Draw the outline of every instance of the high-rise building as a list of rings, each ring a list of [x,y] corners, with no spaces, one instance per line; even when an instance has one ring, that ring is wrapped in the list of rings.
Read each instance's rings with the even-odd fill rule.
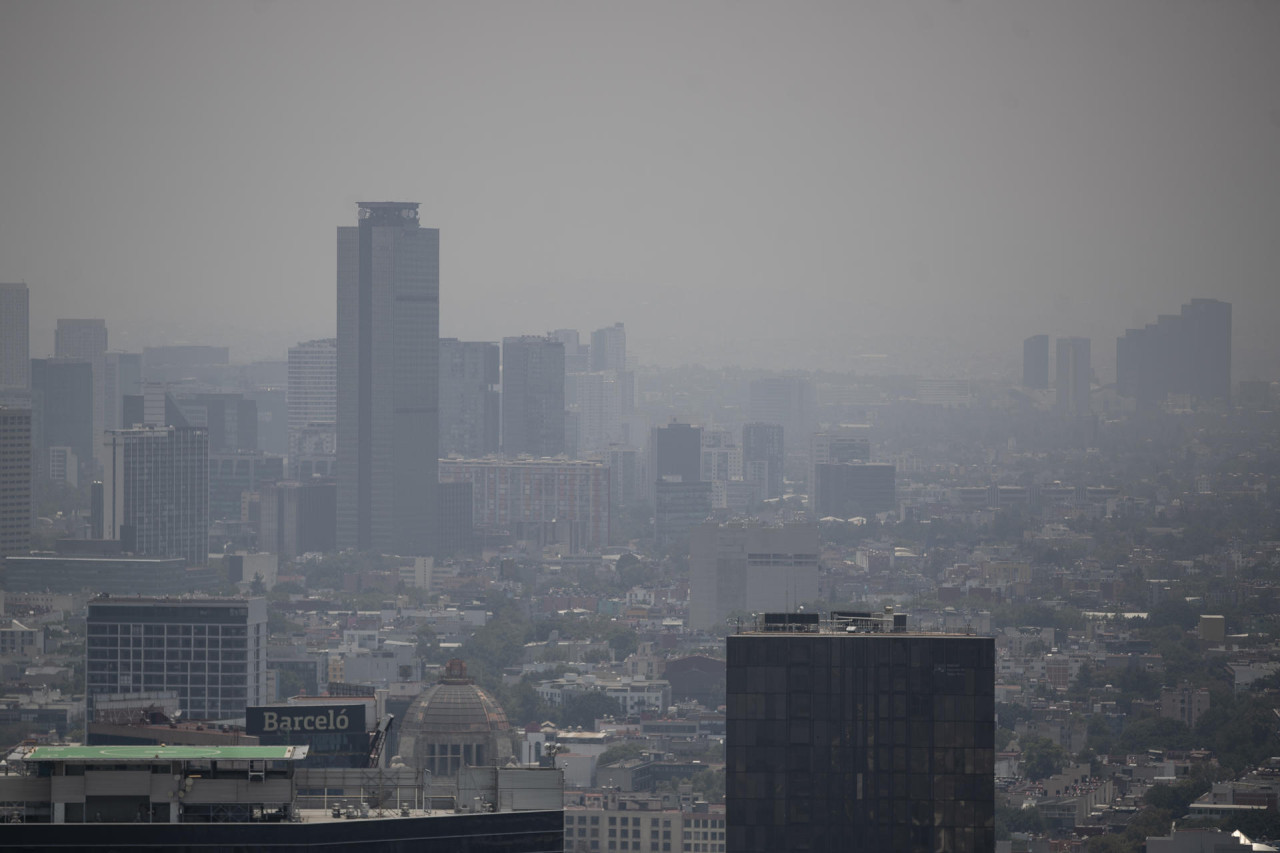
[[[106,431],[104,441],[104,537],[121,541],[123,550],[144,556],[181,557],[192,566],[205,566],[208,558],[209,501],[209,450],[207,429],[172,427],[148,427],[135,429]]]
[[[1232,307],[1230,303],[1212,299],[1195,298],[1181,308],[1181,313],[1185,320],[1191,355],[1187,378],[1188,391],[1195,399],[1228,403],[1231,395],[1232,324]]]
[[[40,471],[44,477],[48,475],[48,447],[69,447],[75,455],[85,474],[95,457],[93,365],[89,361],[53,358],[49,359],[32,359],[30,363],[33,442]]]
[[[337,412],[337,339],[321,339],[300,343],[288,349],[287,385],[288,431],[288,451],[290,470],[295,477],[299,476],[299,457],[316,453],[315,434],[331,434],[328,446],[330,455],[336,452]]]
[[[1055,410],[1060,414],[1075,416],[1088,415],[1091,410],[1090,396],[1091,376],[1090,339],[1078,337],[1056,339],[1055,385],[1056,401]]]
[[[417,203],[361,202],[358,224],[337,229],[338,375],[338,547],[414,555],[432,555],[434,548],[438,457],[439,335],[439,230],[420,228]]]
[[[702,428],[673,421],[668,426],[651,428],[649,453],[650,477],[651,482],[663,481],[696,482],[701,481]]]
[[[1146,405],[1158,405],[1165,402],[1170,394],[1184,394],[1201,403],[1226,403],[1230,401],[1232,304],[1212,299],[1194,299],[1182,307],[1179,315],[1160,315],[1157,322],[1142,329],[1129,329],[1117,341],[1117,392]]]
[[[1030,389],[1047,389],[1049,385],[1049,335],[1041,334],[1026,338],[1023,345],[1023,375],[1022,386]]]
[[[500,444],[500,418],[501,396],[497,388],[501,380],[500,362],[501,354],[498,344],[487,342],[466,342],[451,338],[440,340],[440,452],[442,456],[456,455],[466,458],[478,458],[498,453]]]
[[[760,479],[765,483],[764,494],[765,498],[777,498],[783,496],[784,480],[784,427],[780,424],[755,422],[743,425],[742,442],[744,477],[749,480]],[[761,477],[753,476],[757,469],[752,466],[758,463],[763,466]]]
[[[26,283],[0,283],[0,391],[27,391],[30,387],[29,308],[29,293]]]
[[[553,457],[565,453],[565,345],[552,337],[523,336],[504,338],[502,357],[502,452],[509,457],[528,455],[539,457]]]
[[[869,462],[871,458],[870,425],[862,424],[840,424],[825,429],[814,434],[811,441],[808,486],[812,495],[816,489],[816,466],[828,464],[843,464]]]
[[[591,336],[590,353],[590,371],[595,372],[611,370],[618,371],[627,371],[626,356],[626,335],[623,323],[615,323],[614,325],[594,331]]]
[[[825,626],[815,614],[766,614],[762,623],[727,638],[726,799],[727,849],[746,853],[786,850],[828,851],[985,853],[994,849],[994,640],[984,637],[907,632],[904,617],[833,613]]]
[[[30,409],[0,407],[0,556],[22,554],[29,550],[33,514],[32,413]]]
[[[305,482],[286,481],[263,484],[260,490],[260,526],[258,542],[260,550],[276,554],[283,559],[291,559],[310,552],[325,553],[335,551],[336,487],[332,482]]]
[[[784,427],[784,458],[790,475],[797,479],[804,477],[808,459],[808,440],[818,426],[815,391],[811,382],[799,376],[770,376],[751,381],[749,388],[749,419],[753,421],[780,424]]]
[[[101,386],[103,393],[104,422],[103,429],[113,429],[132,428],[135,424],[125,422],[124,409],[124,397],[142,394],[141,373],[141,355],[137,353],[109,352],[103,356],[104,371]]]
[[[96,698],[106,695],[176,691],[184,717],[197,720],[227,720],[245,717],[245,708],[267,702],[267,610],[264,598],[101,598],[92,599],[88,604],[86,651],[86,710],[92,720]]]
[[[549,333],[549,337],[563,344],[565,352],[565,374],[588,372],[590,368],[590,361],[589,346],[580,343],[580,332],[575,329],[556,329]]]
[[[814,512],[818,518],[834,517],[844,519],[859,517],[868,518],[882,512],[889,512],[896,509],[896,465],[884,463],[832,463],[815,465],[815,483],[812,495]]]
[[[210,451],[215,452],[254,452],[258,450],[258,417],[256,401],[236,392],[202,393],[179,392],[167,394],[179,412],[185,425],[208,428]],[[174,425],[179,425],[177,421],[170,421]]]
[[[55,333],[55,357],[88,360],[100,357],[107,351],[108,339],[106,324],[104,319],[70,319],[58,318]]]
[[[739,522],[702,524],[691,531],[689,626],[696,630],[710,630],[721,626],[732,613],[754,613],[768,611],[791,611],[801,605],[818,599],[818,529],[816,523],[798,523],[779,525]]]

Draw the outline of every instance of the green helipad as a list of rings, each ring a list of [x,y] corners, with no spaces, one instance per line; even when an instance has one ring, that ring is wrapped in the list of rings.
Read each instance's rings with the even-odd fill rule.
[[[121,763],[155,761],[232,760],[300,760],[306,757],[308,750],[307,746],[235,746],[221,747],[180,745],[166,746],[37,746],[23,757],[26,762],[62,761]]]

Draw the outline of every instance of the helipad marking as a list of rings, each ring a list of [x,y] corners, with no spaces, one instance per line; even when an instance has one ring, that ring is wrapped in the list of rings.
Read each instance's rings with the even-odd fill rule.
[[[97,753],[103,757],[115,757],[138,758],[137,746],[126,746],[112,747],[108,746],[99,749]],[[223,750],[216,748],[197,749],[189,747],[183,747],[183,755],[188,758],[197,757],[204,757],[208,758],[220,756]],[[158,747],[156,753],[163,755],[165,747]]]

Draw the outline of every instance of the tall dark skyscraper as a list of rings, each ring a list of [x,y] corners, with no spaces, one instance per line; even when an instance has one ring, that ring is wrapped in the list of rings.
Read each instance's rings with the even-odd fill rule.
[[[1045,334],[1040,334],[1025,339],[1023,347],[1023,375],[1022,386],[1030,389],[1040,390],[1049,388],[1050,362],[1049,336]]]
[[[1055,410],[1061,414],[1076,416],[1089,414],[1091,410],[1090,397],[1091,373],[1090,339],[1078,337],[1058,339],[1056,345],[1055,383],[1056,401]]]
[[[1193,299],[1176,315],[1160,315],[1157,322],[1140,329],[1129,329],[1117,341],[1117,392],[1134,399],[1141,405],[1158,405],[1164,403],[1170,394],[1187,394],[1200,403],[1212,402],[1227,403],[1231,397],[1231,363],[1232,307],[1230,303],[1209,299]]]
[[[430,555],[434,552],[438,473],[439,231],[420,227],[417,202],[361,202],[357,225],[337,228],[338,547],[364,549],[407,555]]]
[[[528,455],[539,457],[553,457],[565,453],[565,344],[552,337],[523,336],[504,338],[502,350],[502,452],[509,457]]]
[[[994,642],[992,638],[907,632],[904,623],[868,614],[831,614],[830,623],[820,624],[817,614],[768,614],[756,629],[727,638],[726,849],[742,853],[788,850],[827,851],[985,853],[994,849]]]

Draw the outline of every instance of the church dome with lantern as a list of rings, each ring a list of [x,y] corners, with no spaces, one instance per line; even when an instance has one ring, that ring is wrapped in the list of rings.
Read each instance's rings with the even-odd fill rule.
[[[465,662],[455,659],[449,661],[440,680],[422,693],[410,706],[400,727],[399,751],[405,762],[436,777],[455,776],[461,767],[505,764],[512,755],[512,731],[505,712],[495,699],[467,676]]]

